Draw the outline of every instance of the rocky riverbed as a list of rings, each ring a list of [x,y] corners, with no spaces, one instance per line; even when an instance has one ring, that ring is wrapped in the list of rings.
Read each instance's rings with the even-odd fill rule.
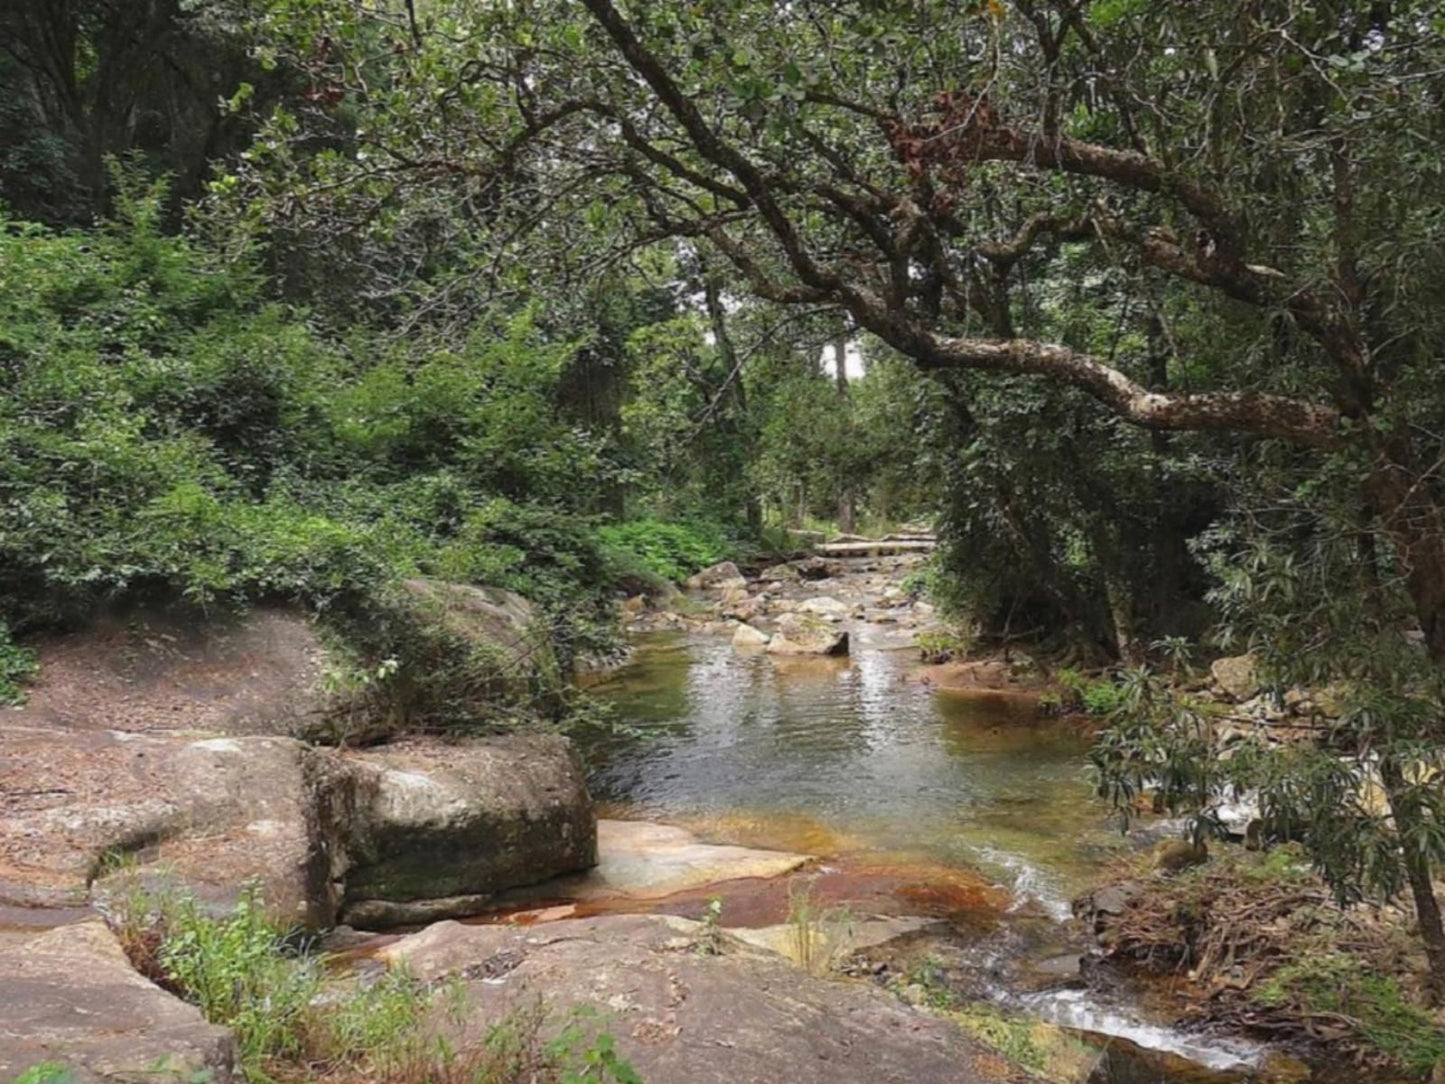
[[[590,1005],[646,1080],[987,1081],[1026,1078],[956,1024],[927,1015],[870,985],[841,985],[790,964],[781,933],[733,937],[670,914],[636,914],[720,884],[765,883],[815,861],[811,854],[704,842],[682,828],[598,819],[576,754],[565,739],[543,730],[455,740],[401,736],[361,750],[312,743],[334,705],[322,691],[327,648],[307,617],[293,611],[264,609],[207,624],[159,610],[131,616],[43,644],[41,677],[27,706],[0,718],[0,1081],[40,1065],[64,1065],[72,1081],[239,1080],[234,1037],[134,970],[109,922],[135,889],[193,897],[214,914],[225,914],[252,885],[281,922],[314,930],[373,966],[404,967],[421,981],[462,982],[478,1019],[535,996],[560,1009]],[[476,604],[525,617],[526,607],[490,595]],[[493,919],[470,927],[446,919],[490,910]],[[358,931],[399,927],[419,932],[368,937]],[[536,907],[536,895],[565,897],[565,907]],[[884,940],[905,928],[883,924],[869,935]],[[471,595],[455,590],[444,597],[469,608]]]
[[[402,966],[426,980],[461,982],[480,1017],[536,995],[562,1006],[598,1005],[621,1050],[648,1080],[1026,1080],[1031,1071],[1068,1081],[1267,1079],[1265,1050],[1174,1029],[1140,991],[1086,980],[1087,929],[1066,923],[1070,902],[1126,844],[1092,798],[1084,768],[1087,735],[1038,708],[1050,685],[1024,655],[920,666],[918,648],[950,642],[936,612],[906,590],[917,554],[795,561],[745,576],[731,564],[710,568],[669,600],[630,599],[624,610],[639,645],[630,663],[593,681],[629,727],[648,735],[590,741],[584,765],[568,741],[544,730],[456,740],[399,736],[362,750],[315,744],[337,707],[321,692],[328,648],[304,615],[263,609],[207,627],[156,612],[54,641],[28,707],[0,715],[0,974],[0,1080],[54,1059],[75,1065],[78,1078],[125,1080],[162,1064],[175,1080],[203,1070],[222,1084],[237,1074],[229,1034],[132,970],[104,918],[134,885],[193,895],[221,914],[253,883],[284,922],[316,930],[339,955],[341,982]],[[1214,677],[1227,727],[1306,727],[1320,698],[1264,701],[1246,661],[1231,660]],[[525,601],[428,588],[426,598],[462,608],[459,627],[528,619]]]

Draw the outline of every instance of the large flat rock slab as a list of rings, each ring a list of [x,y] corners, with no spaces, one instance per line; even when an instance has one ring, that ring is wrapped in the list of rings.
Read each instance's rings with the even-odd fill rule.
[[[379,957],[427,981],[459,975],[480,1017],[493,1017],[539,992],[559,1011],[585,1006],[602,1009],[599,1025],[614,1035],[619,1050],[650,1084],[972,1084],[1031,1079],[982,1048],[952,1024],[910,1008],[877,987],[811,977],[777,955],[727,941],[722,956],[697,952],[698,923],[661,916],[605,916],[524,928],[440,923],[382,949]]]
[[[59,928],[20,943],[0,946],[0,1080],[12,1081],[27,1069],[44,1062],[63,1064],[75,1084],[97,1081],[165,1084],[205,1080],[212,1084],[228,1084],[241,1078],[235,1068],[235,1044],[229,1030],[206,1023],[197,1009],[177,999],[134,972],[104,921],[94,919]]]
[[[47,637],[36,644],[40,668],[22,708],[5,712],[7,722],[32,726],[98,731],[186,731],[241,734],[292,734],[317,727],[330,708],[321,680],[326,654],[313,621],[298,609],[262,606],[236,614],[172,608],[98,617],[84,630]]]
[[[811,860],[811,855],[701,842],[694,834],[682,828],[648,822],[601,819],[597,822],[597,866],[586,875],[558,879],[546,885],[547,895],[579,901],[617,899],[652,900],[726,881],[753,878],[771,878],[793,871]]]
[[[36,907],[72,907],[92,899],[118,874],[161,877],[212,903],[229,905],[248,881],[259,882],[269,907],[284,919],[318,927],[333,918],[329,841],[314,822],[312,795],[316,753],[295,739],[257,736],[200,738],[101,731],[12,727],[0,734],[0,903]]]

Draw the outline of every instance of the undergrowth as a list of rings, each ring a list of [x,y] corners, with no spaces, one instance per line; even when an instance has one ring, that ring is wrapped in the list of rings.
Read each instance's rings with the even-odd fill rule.
[[[1208,864],[1165,877],[1148,875],[1139,867],[1121,869],[1122,880],[1148,880],[1147,887],[1122,914],[1102,915],[1101,943],[1111,956],[1188,977],[1184,1010],[1199,1022],[1230,1027],[1276,1039],[1287,1038],[1328,1044],[1335,1053],[1423,1076],[1445,1055],[1445,1031],[1426,1008],[1423,988],[1424,962],[1399,913],[1380,913],[1362,906],[1342,908],[1309,865],[1301,846],[1286,844],[1262,853],[1227,847]]]
[[[1055,679],[1067,693],[1073,705],[1091,715],[1106,716],[1114,714],[1124,703],[1126,692],[1125,688],[1106,677],[1100,678],[1090,678],[1075,668],[1063,667],[1056,672]]]
[[[1410,1001],[1396,976],[1369,971],[1357,955],[1319,947],[1301,953],[1294,961],[1282,967],[1251,994],[1255,1003],[1277,1013],[1292,1012],[1314,1021],[1327,1037],[1337,1032],[1355,1032],[1387,1058],[1412,1074],[1427,1075],[1445,1055],[1445,1032],[1426,1010]]]
[[[236,1039],[239,1065],[248,1084],[534,1084],[575,1084],[581,1082],[640,1084],[640,1079],[590,1012],[556,1014],[539,999],[522,1000],[479,1032],[471,1025],[473,1009],[464,985],[458,981],[424,982],[402,970],[390,969],[373,981],[329,978],[324,957],[306,940],[272,922],[257,891],[247,891],[231,914],[215,918],[192,898],[159,898],[138,890],[120,899],[111,923],[137,970],[197,1007],[209,1022],[230,1028]]]
[[[0,619],[0,705],[17,705],[23,703],[26,695],[24,685],[36,672],[37,666],[35,653],[13,642],[8,624]]]
[[[666,581],[679,582],[696,572],[723,559],[728,547],[720,532],[703,525],[645,519],[600,527],[597,533],[604,546],[639,563],[647,572]]]

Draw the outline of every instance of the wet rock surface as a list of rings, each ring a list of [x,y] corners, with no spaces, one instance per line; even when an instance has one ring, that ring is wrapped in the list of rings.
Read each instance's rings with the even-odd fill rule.
[[[597,866],[585,874],[551,881],[537,890],[549,897],[584,902],[619,898],[633,901],[656,899],[722,882],[778,877],[810,862],[810,855],[748,847],[705,843],[683,828],[648,822],[602,819],[597,822]],[[524,898],[525,892],[512,898]]]

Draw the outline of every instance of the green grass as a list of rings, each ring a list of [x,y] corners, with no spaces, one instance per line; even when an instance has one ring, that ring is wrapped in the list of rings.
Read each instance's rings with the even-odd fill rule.
[[[1280,969],[1254,993],[1254,1000],[1266,1008],[1296,1007],[1306,1012],[1346,1018],[1356,1022],[1360,1036],[1383,1055],[1410,1073],[1426,1076],[1445,1055],[1445,1030],[1423,1009],[1409,1002],[1395,977],[1370,972],[1355,955],[1327,950],[1303,952],[1296,960]]]
[[[251,891],[224,917],[211,916],[192,898],[160,899],[137,892],[122,899],[116,931],[138,969],[199,1008],[206,1020],[229,1028],[235,1034],[241,1071],[248,1084],[354,1084],[571,1084],[579,1081],[639,1084],[639,1078],[589,1012],[556,1015],[539,999],[517,1007],[489,1025],[479,1039],[463,1046],[455,1040],[474,1011],[461,982],[424,983],[402,970],[390,970],[374,981],[329,978],[323,958],[305,940],[272,922],[258,893]],[[61,1084],[39,1076],[27,1084]]]
[[[1047,1063],[1047,1053],[1034,1040],[1035,1022],[1027,1018],[1008,1015],[990,1005],[976,1003],[950,1014],[961,1026],[1012,1063],[1035,1072],[1043,1072]]]
[[[12,1084],[72,1084],[74,1076],[70,1069],[63,1064],[55,1062],[44,1062],[27,1069],[15,1078]]]
[[[809,974],[823,975],[832,969],[848,943],[852,921],[851,912],[842,907],[823,907],[819,905],[810,882],[794,882],[789,888],[789,908],[787,916],[789,956]]]

